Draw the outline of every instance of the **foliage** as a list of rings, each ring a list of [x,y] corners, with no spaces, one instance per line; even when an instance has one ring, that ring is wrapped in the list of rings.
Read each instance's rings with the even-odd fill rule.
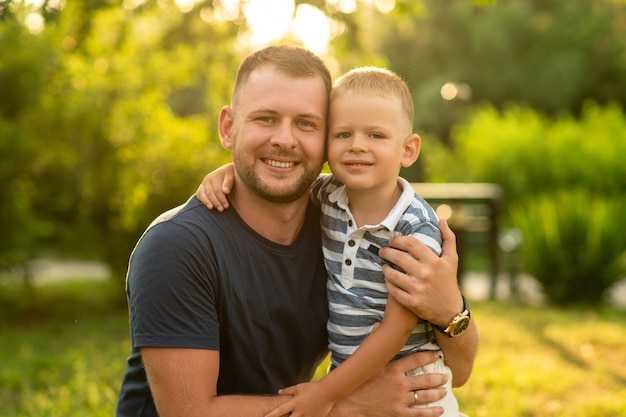
[[[455,129],[452,137],[453,149],[431,146],[424,156],[430,178],[437,181],[492,182],[500,184],[504,191],[503,221],[524,231],[523,268],[542,281],[551,300],[558,303],[581,301],[596,302],[604,289],[619,276],[613,264],[626,248],[623,231],[626,226],[623,215],[626,171],[622,158],[626,151],[626,143],[621,139],[626,127],[626,116],[617,105],[601,106],[588,102],[579,120],[566,115],[553,119],[524,106],[510,106],[500,112],[492,106],[484,106],[477,110],[471,120]]]
[[[119,277],[123,277],[129,253],[142,230],[156,214],[183,202],[193,193],[202,175],[228,159],[216,136],[216,114],[227,100],[232,80],[225,68],[234,68],[235,54],[218,40],[232,38],[227,26],[201,24],[179,11],[148,5],[133,11],[104,3],[68,2],[63,11],[50,18],[42,35],[32,35],[9,14],[0,21],[0,34],[5,44],[24,45],[3,56],[0,78],[3,85],[11,86],[0,111],[0,149],[7,164],[2,170],[2,226],[7,235],[0,256],[6,264],[24,261],[46,250],[56,254],[98,258],[111,263]],[[21,10],[16,6],[14,17],[20,17]]]
[[[623,360],[623,347],[626,342],[626,330],[623,325],[626,313],[606,307],[590,310],[523,307],[509,304],[472,302],[472,315],[481,330],[481,345],[472,376],[468,383],[455,391],[463,412],[476,417],[497,415],[502,417],[539,416],[598,417],[624,415],[626,411],[626,364]],[[39,291],[44,308],[34,315],[0,319],[0,401],[4,417],[46,416],[113,416],[126,358],[129,352],[127,313],[123,308],[114,307],[107,310],[105,300],[118,304],[115,286],[110,283],[91,282],[45,286]],[[15,300],[20,294],[3,286],[0,297],[10,291]]]
[[[626,212],[626,198],[610,198],[599,197],[586,190],[579,189],[538,196],[512,209],[512,223],[522,231],[524,238],[521,255],[525,270],[540,281],[549,300],[554,304],[564,305],[577,303],[594,304],[601,302],[604,292],[626,272],[626,235],[621,227],[617,226],[618,219]]]
[[[541,0],[472,2],[461,0],[442,3],[436,0],[426,0],[415,4],[409,1],[385,17],[386,24],[377,25],[378,30],[370,31],[370,37],[378,46],[377,51],[384,51],[393,69],[405,77],[413,90],[416,104],[416,125],[419,131],[433,133],[446,140],[450,127],[463,120],[473,105],[486,101],[501,109],[509,102],[522,103],[551,115],[563,112],[579,114],[586,99],[605,104],[611,101],[626,103],[626,90],[614,88],[626,80],[625,7],[624,2],[587,0],[577,1],[562,0],[546,2]],[[448,82],[466,85],[472,94],[450,101],[441,100],[440,88]],[[419,8],[409,13],[402,12],[405,7]]]
[[[4,235],[0,247],[0,269],[42,255],[102,258],[122,277],[129,253],[140,233],[157,213],[183,202],[195,189],[202,175],[229,159],[219,142],[216,129],[216,113],[228,100],[236,66],[250,47],[243,2],[203,1],[85,0],[32,2],[0,1],[0,158],[0,227]],[[356,65],[385,65],[403,75],[413,88],[416,106],[416,126],[421,135],[450,144],[450,127],[465,120],[476,104],[485,100],[501,111],[508,102],[523,102],[551,116],[564,111],[577,118],[585,114],[584,101],[626,103],[626,90],[613,87],[626,84],[625,33],[626,3],[608,0],[506,1],[396,1],[393,11],[381,12],[386,2],[357,1],[356,11],[341,11],[344,2],[317,0],[312,3],[332,19],[336,35],[325,58],[336,75]],[[472,96],[450,101],[441,100],[440,87],[449,80],[469,86]],[[600,169],[586,168],[603,182],[619,182],[623,169],[607,164]],[[508,192],[525,188],[538,177],[526,174],[507,185]],[[402,173],[412,180],[422,180],[421,163]],[[46,25],[35,30],[24,22],[39,15]],[[498,136],[498,131],[484,131],[484,136]],[[589,126],[604,133],[608,126]],[[429,140],[424,155],[432,153]],[[448,166],[463,166],[462,160]]]
[[[622,156],[626,151],[626,141],[621,139],[626,127],[626,115],[618,105],[600,106],[589,101],[583,109],[581,117],[577,119],[570,116],[549,117],[529,107],[512,104],[501,111],[490,105],[479,106],[466,123],[459,125],[453,130],[451,147],[438,146],[432,142],[427,142],[428,150],[422,157],[426,163],[426,171],[431,181],[466,181],[499,183],[503,187],[507,205],[511,206],[533,197],[536,193],[549,193],[558,189],[585,188],[601,195],[623,195],[626,191],[626,169]]]

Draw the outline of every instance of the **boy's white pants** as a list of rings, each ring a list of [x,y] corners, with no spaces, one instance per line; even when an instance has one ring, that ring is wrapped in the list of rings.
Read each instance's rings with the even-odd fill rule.
[[[435,373],[446,374],[448,378],[446,383],[444,386],[447,391],[447,395],[440,400],[426,405],[419,404],[411,406],[411,408],[424,408],[434,406],[438,406],[443,407],[445,411],[443,415],[445,417],[458,417],[463,415],[459,413],[459,408],[457,400],[453,394],[452,389],[452,373],[449,367],[445,365],[442,354],[440,353],[441,358],[435,362],[415,369],[406,373],[407,376],[421,375]]]

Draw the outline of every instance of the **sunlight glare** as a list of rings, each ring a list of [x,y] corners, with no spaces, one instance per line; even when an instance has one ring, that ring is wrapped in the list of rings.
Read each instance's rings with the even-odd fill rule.
[[[24,4],[33,8],[39,9],[40,8],[45,4],[45,0],[24,0]]]
[[[24,23],[26,27],[30,33],[36,35],[40,33],[44,30],[45,26],[45,20],[41,14],[36,12],[31,12],[25,17]]]
[[[294,28],[294,34],[302,41],[306,48],[317,54],[322,54],[326,51],[330,37],[330,27],[329,20],[321,10],[311,5],[305,3],[299,5],[296,11],[295,18],[293,22]]]
[[[66,2],[65,0],[50,0],[46,2],[46,9],[49,10],[62,10],[65,8]]]
[[[213,13],[215,17],[218,21],[229,20],[227,21],[232,21],[236,20],[239,15],[239,6],[240,0],[223,0],[219,1],[213,1]],[[205,14],[209,12],[210,8],[206,8],[202,10],[206,10]]]
[[[375,0],[374,3],[379,12],[380,12],[385,14],[390,12],[395,8],[396,2],[395,0]]]
[[[244,14],[247,20],[252,33],[252,43],[257,45],[266,44],[282,38],[289,31],[292,21],[295,8],[294,0],[250,0],[246,5],[244,9]]]
[[[448,82],[441,87],[440,93],[443,99],[450,101],[455,99],[458,93],[458,90],[456,84],[451,82]]]
[[[355,12],[357,7],[356,0],[329,0],[329,3],[334,3],[335,7],[342,13],[346,14],[350,14]]]
[[[183,13],[187,13],[191,11],[194,7],[196,2],[196,0],[175,0],[175,2],[178,7]]]

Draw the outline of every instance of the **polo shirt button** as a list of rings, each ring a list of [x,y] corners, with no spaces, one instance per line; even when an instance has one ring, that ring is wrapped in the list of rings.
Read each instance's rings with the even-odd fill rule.
[[[355,246],[355,241],[353,240],[349,240],[348,243],[349,246],[351,247]]]
[[[346,265],[349,266],[353,263],[352,262],[350,259],[347,259],[345,262]]]

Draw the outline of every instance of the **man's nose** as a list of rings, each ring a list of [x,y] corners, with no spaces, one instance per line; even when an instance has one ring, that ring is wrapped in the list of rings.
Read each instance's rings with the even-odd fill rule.
[[[277,128],[272,137],[272,144],[273,144],[285,147],[291,147],[295,146],[296,142],[296,137],[293,125],[290,121],[286,120],[278,124]]]

